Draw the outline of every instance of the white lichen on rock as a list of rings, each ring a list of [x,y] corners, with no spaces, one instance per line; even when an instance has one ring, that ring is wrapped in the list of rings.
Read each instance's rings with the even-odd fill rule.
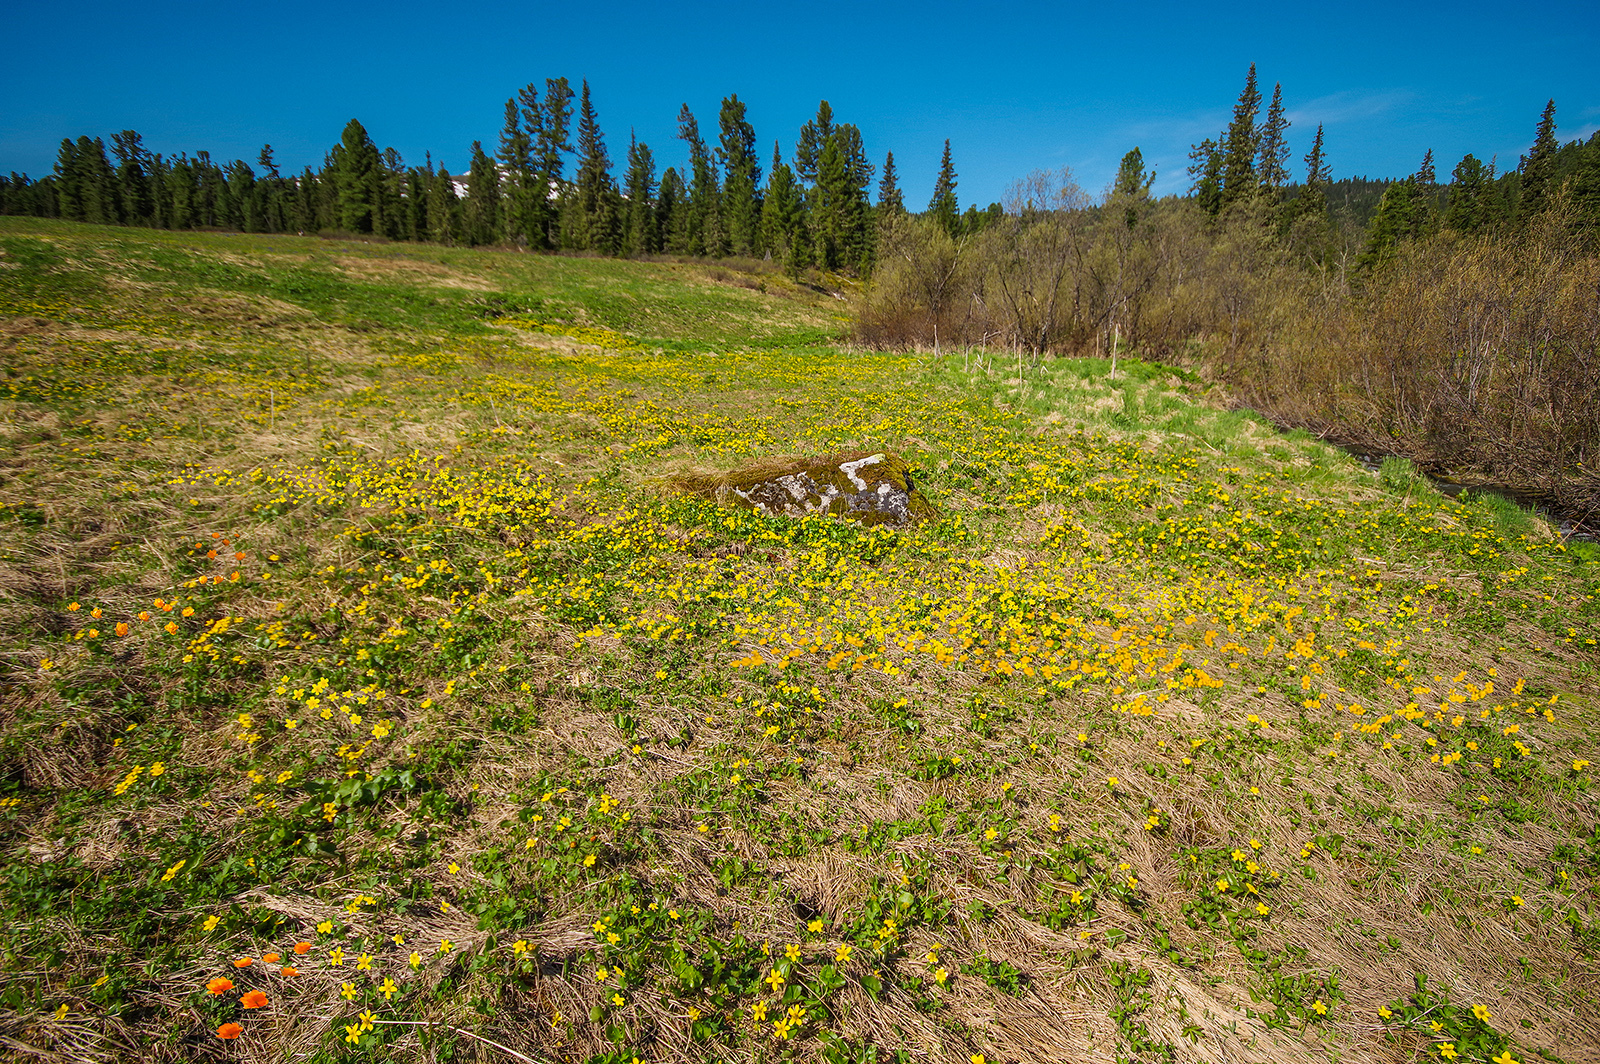
[[[885,452],[856,453],[825,458],[766,459],[727,474],[680,479],[679,487],[724,502],[736,501],[764,514],[800,517],[812,514],[830,514],[869,524],[886,524],[902,527],[935,516],[935,510],[911,483],[909,467],[902,458]]]

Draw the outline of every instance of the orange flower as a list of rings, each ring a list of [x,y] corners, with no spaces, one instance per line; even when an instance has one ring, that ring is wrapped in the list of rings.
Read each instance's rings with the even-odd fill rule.
[[[118,622],[115,627],[115,634],[119,637],[125,637],[129,632],[129,625],[125,622]]]
[[[293,966],[283,966],[280,970],[280,975],[287,977],[297,976],[299,973],[298,969]]]
[[[220,995],[233,988],[235,984],[231,980],[224,977],[217,977],[207,982],[206,987],[207,991],[214,996]]]
[[[257,990],[248,992],[242,996],[240,1004],[247,1009],[254,1009],[264,1007],[268,1004],[268,1000],[267,995],[262,991]]]
[[[253,958],[245,956],[236,959],[232,964],[237,968],[246,968],[252,965],[254,962]]]
[[[297,955],[302,955],[308,952],[312,949],[312,944],[308,941],[300,941],[295,944],[292,951]]]
[[[240,1024],[233,1022],[229,1022],[223,1024],[217,1028],[217,1034],[219,1038],[227,1040],[238,1038],[241,1034],[243,1029]]]
[[[262,960],[264,963],[273,964],[279,963],[281,959],[280,955],[274,951],[263,955]]]

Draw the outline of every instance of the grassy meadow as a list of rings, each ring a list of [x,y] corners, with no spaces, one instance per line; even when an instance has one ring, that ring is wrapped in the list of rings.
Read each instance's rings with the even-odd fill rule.
[[[841,347],[851,304],[768,271],[277,237],[177,234],[0,218],[0,1057],[19,1060],[776,1061],[1600,1061],[1600,553],[1493,499],[1446,500],[1397,461],[1375,476],[1320,442],[1229,410],[1189,374],[1136,361],[1053,360],[1019,377],[1005,352],[882,353]],[[895,449],[942,516],[910,531],[760,516],[672,492],[673,480],[771,456]]]

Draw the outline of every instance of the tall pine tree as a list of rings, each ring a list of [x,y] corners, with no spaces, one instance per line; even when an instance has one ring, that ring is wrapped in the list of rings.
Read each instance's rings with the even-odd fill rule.
[[[373,233],[375,208],[381,176],[379,172],[382,160],[379,151],[362,124],[357,119],[351,119],[344,129],[340,142],[331,152],[328,166],[337,203],[337,227],[351,233]]]
[[[1261,101],[1255,64],[1249,66],[1246,83],[1235,106],[1233,117],[1220,146],[1222,155],[1221,204],[1223,209],[1253,197],[1260,185],[1254,164],[1261,145],[1261,134],[1256,125]]]
[[[582,83],[577,142],[578,164],[571,201],[563,211],[563,246],[609,254],[617,253],[621,234],[620,201],[611,172],[611,165],[586,78]]]
[[[564,157],[573,150],[569,140],[573,93],[565,77],[546,79],[546,89],[542,107],[529,86],[522,101],[524,121],[534,140],[535,185],[536,191],[531,202],[534,221],[531,237],[539,247],[554,248],[560,244],[559,222],[562,198],[565,194]]]
[[[960,225],[960,215],[956,193],[957,175],[952,162],[950,140],[945,139],[940,166],[927,213],[952,237],[956,236]]]
[[[720,187],[712,155],[699,131],[698,122],[685,102],[678,115],[678,139],[683,140],[689,149],[690,161],[684,224],[686,254],[718,256],[723,253],[723,228],[720,217]]]
[[[1278,190],[1287,183],[1289,178],[1287,167],[1290,151],[1286,136],[1290,124],[1285,114],[1281,93],[1281,83],[1275,84],[1266,120],[1261,132],[1258,173],[1261,185],[1275,196]]]
[[[820,154],[828,138],[833,132],[832,110],[828,100],[821,100],[816,117],[801,128],[794,155],[794,172],[804,184],[813,184],[817,179]]]
[[[656,187],[655,165],[651,148],[641,143],[630,133],[627,172],[625,176],[626,204],[621,252],[625,255],[636,256],[652,254],[659,249],[655,209]]]
[[[888,151],[886,155],[878,190],[878,210],[881,217],[896,217],[905,213],[903,195],[898,185],[898,177],[894,160],[893,151]]]
[[[522,113],[516,97],[506,99],[504,107],[504,119],[495,156],[501,165],[503,218],[502,227],[507,239],[524,246],[535,242],[534,232],[537,226],[534,201],[538,188],[533,162],[533,141],[522,120]],[[534,90],[530,84],[520,91],[525,93]]]
[[[1470,152],[1456,166],[1452,172],[1452,179],[1447,192],[1447,205],[1443,221],[1445,226],[1454,231],[1467,234],[1478,232],[1487,221],[1487,206],[1485,202],[1488,168]]]
[[[463,205],[463,226],[465,241],[472,245],[486,245],[498,242],[502,235],[500,229],[502,214],[499,172],[492,159],[484,152],[481,141],[474,141],[472,145],[467,180],[466,199]]]
[[[1191,195],[1202,211],[1209,216],[1216,217],[1221,211],[1223,204],[1222,180],[1224,160],[1222,151],[1217,141],[1208,138],[1191,147],[1187,172],[1191,180]]]
[[[775,141],[771,170],[762,208],[762,243],[768,255],[782,262],[793,277],[809,262],[810,243],[805,222],[805,196],[790,167],[782,161],[780,148]]]
[[[723,99],[719,116],[719,140],[718,157],[723,169],[721,211],[729,249],[737,255],[758,255],[761,251],[760,222],[760,195],[761,170],[756,154],[755,132],[746,117],[746,106],[735,94]]]
[[[1522,162],[1517,214],[1521,220],[1533,219],[1548,209],[1550,199],[1555,192],[1556,160],[1558,145],[1556,138],[1555,104],[1552,98],[1541,115],[1532,149]]]

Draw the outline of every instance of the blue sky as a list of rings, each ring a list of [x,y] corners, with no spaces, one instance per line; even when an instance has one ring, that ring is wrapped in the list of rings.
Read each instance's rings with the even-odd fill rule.
[[[687,102],[712,140],[721,98],[735,92],[747,103],[766,167],[774,138],[791,154],[797,131],[826,97],[839,120],[857,124],[875,164],[892,149],[909,205],[927,202],[945,137],[951,138],[962,206],[1000,199],[1012,181],[1035,169],[1069,166],[1086,191],[1103,191],[1124,152],[1137,144],[1158,174],[1157,193],[1184,191],[1188,146],[1224,127],[1251,61],[1257,64],[1264,96],[1282,82],[1296,173],[1319,121],[1335,175],[1403,176],[1432,147],[1442,179],[1466,151],[1511,167],[1528,147],[1543,103],[1554,97],[1562,141],[1600,129],[1600,16],[1593,0],[1532,6],[1350,2],[1342,5],[951,3],[807,4],[517,3],[486,0],[467,5],[284,0],[270,6],[171,1],[159,6],[85,0],[74,5],[18,4],[5,17],[12,46],[0,74],[0,170],[47,174],[62,137],[137,129],[152,150],[251,160],[270,141],[283,169],[319,164],[349,118],[359,117],[377,142],[420,164],[426,151],[459,173],[475,138],[493,150],[505,101],[520,85],[554,76],[588,80],[619,175],[630,129],[654,149],[659,167],[682,164],[686,151],[674,138],[679,105]]]

